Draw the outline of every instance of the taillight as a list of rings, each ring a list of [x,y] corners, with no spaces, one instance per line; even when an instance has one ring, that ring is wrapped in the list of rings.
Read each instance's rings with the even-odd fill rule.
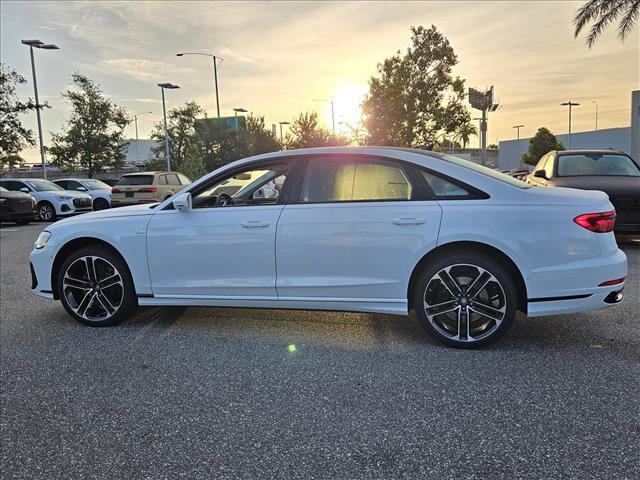
[[[155,193],[157,189],[156,187],[143,187],[138,190],[139,193]]]
[[[615,209],[611,211],[596,213],[588,213],[577,216],[573,220],[575,223],[593,232],[600,233],[605,233],[613,231],[616,215]]]
[[[112,187],[111,192],[114,193],[120,193],[120,190],[118,188],[114,187]]]
[[[620,284],[624,282],[625,281],[625,277],[622,277],[622,278],[611,280],[603,282],[598,285],[599,287],[606,286],[611,286]]]

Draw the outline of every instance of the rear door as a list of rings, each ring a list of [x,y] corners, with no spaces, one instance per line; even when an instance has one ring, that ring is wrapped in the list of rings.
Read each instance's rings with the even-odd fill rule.
[[[391,299],[406,301],[407,281],[414,266],[425,250],[436,246],[442,210],[435,200],[427,200],[422,195],[417,173],[407,164],[388,159],[342,155],[323,157],[313,157],[308,160],[304,174],[288,205],[283,210],[278,226],[276,245],[277,259],[277,291],[281,299],[313,298],[326,301],[366,301]]]

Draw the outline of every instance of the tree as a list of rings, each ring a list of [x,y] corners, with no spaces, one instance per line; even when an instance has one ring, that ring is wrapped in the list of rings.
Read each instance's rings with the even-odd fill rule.
[[[246,129],[240,131],[245,141],[249,143],[248,148],[250,155],[254,155],[282,150],[281,144],[273,135],[271,131],[266,128],[264,116],[255,116],[252,114],[246,118]]]
[[[608,25],[621,17],[618,29],[618,37],[623,43],[630,34],[640,15],[640,0],[588,0],[576,13],[574,20],[575,27],[574,36],[577,37],[588,24],[592,22],[591,28],[585,40],[589,48],[593,46]]]
[[[33,147],[36,143],[32,131],[24,127],[19,116],[35,109],[35,104],[30,98],[25,102],[20,101],[15,92],[17,85],[26,83],[26,79],[15,71],[0,63],[0,157],[1,167],[7,165],[11,168],[20,161],[19,152],[26,147]],[[48,106],[42,104],[40,108]]]
[[[194,152],[194,143],[197,141],[195,133],[195,122],[198,116],[204,115],[204,109],[194,101],[190,101],[169,110],[167,117],[167,127],[172,170],[180,171],[181,167]],[[158,145],[152,149],[159,167],[161,164],[163,169],[166,164],[164,126],[164,122],[160,121],[155,125],[151,135],[151,139],[155,140]]]
[[[318,116],[316,112],[306,113],[302,113],[292,122],[290,130],[286,140],[287,148],[292,149],[310,148],[328,146],[341,146],[348,145],[349,141],[347,138],[330,134],[326,129],[322,128],[318,125]]]
[[[499,148],[497,144],[489,144],[487,147],[488,150],[498,150]]]
[[[543,155],[553,150],[564,150],[564,146],[562,142],[559,142],[553,134],[546,127],[540,127],[534,137],[529,140],[529,145],[528,150],[522,157],[522,161],[527,164],[535,166]]]
[[[461,125],[469,121],[470,116],[463,103],[465,92],[463,79],[453,76],[452,69],[458,62],[453,49],[444,35],[439,32],[434,25],[427,29],[421,26],[411,28],[412,36],[411,45],[403,56],[400,51],[377,66],[379,74],[369,80],[369,91],[363,102],[364,123],[369,136],[366,143],[399,146],[413,146],[434,145],[442,133],[451,134]]]
[[[462,148],[465,149],[472,136],[477,136],[478,132],[476,126],[471,123],[471,120],[461,124],[456,128],[454,139],[462,143]]]
[[[71,103],[71,112],[69,120],[63,128],[63,133],[52,135],[52,146],[49,150],[53,157],[53,163],[62,167],[87,169],[89,177],[93,177],[95,173],[109,167],[117,168],[121,166],[125,158],[126,143],[123,135],[125,127],[131,122],[125,109],[116,105],[105,96],[99,86],[84,75],[77,72],[72,75],[72,79],[75,89],[66,91],[62,96]]]

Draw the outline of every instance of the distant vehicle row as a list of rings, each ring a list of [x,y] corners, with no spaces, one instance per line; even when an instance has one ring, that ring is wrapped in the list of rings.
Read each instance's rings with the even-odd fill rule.
[[[113,187],[102,181],[93,179],[67,178],[50,181],[42,179],[20,178],[7,178],[0,180],[0,184],[3,188],[2,197],[2,220],[26,223],[36,218],[42,221],[52,221],[60,217],[66,217],[95,210],[101,210],[116,206],[161,202],[173,195],[191,182],[185,175],[175,172],[165,172],[154,171],[123,175]]]

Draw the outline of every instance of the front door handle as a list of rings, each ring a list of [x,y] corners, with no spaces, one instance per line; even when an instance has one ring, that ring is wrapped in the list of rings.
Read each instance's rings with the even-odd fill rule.
[[[240,224],[244,228],[254,228],[267,227],[271,224],[270,223],[265,221],[245,221]]]
[[[424,224],[425,220],[422,218],[395,218],[397,219],[393,219],[392,223],[396,225],[417,225]]]

